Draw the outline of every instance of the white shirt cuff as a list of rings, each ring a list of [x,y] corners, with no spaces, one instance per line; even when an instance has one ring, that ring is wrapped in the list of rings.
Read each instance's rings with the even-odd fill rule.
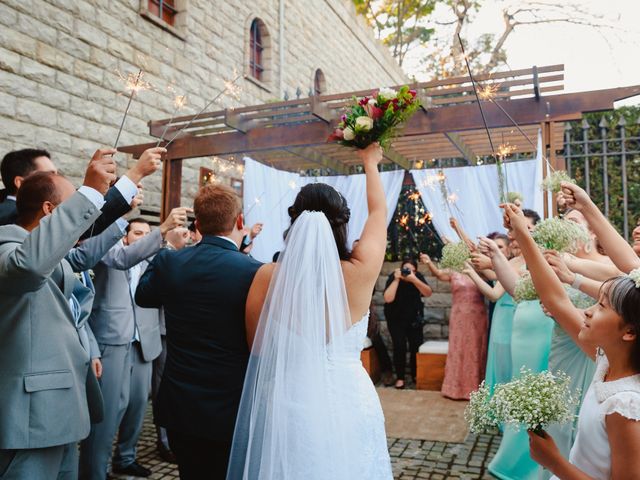
[[[120,229],[123,234],[125,233],[129,223],[128,221],[122,218],[118,218],[116,221],[116,223]]]
[[[138,188],[125,174],[116,182],[115,186],[119,191],[122,195],[126,202],[130,204],[138,192]]]
[[[78,192],[85,196],[89,200],[96,206],[96,208],[100,210],[105,204],[105,200],[102,194],[96,190],[90,187],[83,185],[78,190]]]

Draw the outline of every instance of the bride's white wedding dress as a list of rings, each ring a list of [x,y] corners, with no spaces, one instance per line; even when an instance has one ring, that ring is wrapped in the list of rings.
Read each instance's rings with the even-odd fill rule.
[[[227,480],[389,480],[393,478],[387,446],[383,414],[377,393],[359,359],[367,328],[368,314],[352,326],[341,267],[330,224],[321,212],[303,212],[293,225],[273,276],[260,319],[247,372],[234,438]]]

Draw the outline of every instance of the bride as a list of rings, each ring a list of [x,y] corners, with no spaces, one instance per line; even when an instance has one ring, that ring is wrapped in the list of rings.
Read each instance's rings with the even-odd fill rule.
[[[345,199],[334,188],[322,183],[309,184],[302,188],[289,210],[291,225],[278,263],[265,265],[257,272],[249,293],[246,309],[247,336],[252,349],[236,425],[227,480],[321,480],[392,479],[382,411],[376,391],[360,361],[360,353],[367,328],[368,309],[372,292],[381,268],[386,247],[386,205],[384,192],[377,166],[382,157],[381,147],[374,144],[357,152],[364,164],[369,215],[357,246],[351,253],[347,247],[347,228],[350,212]]]

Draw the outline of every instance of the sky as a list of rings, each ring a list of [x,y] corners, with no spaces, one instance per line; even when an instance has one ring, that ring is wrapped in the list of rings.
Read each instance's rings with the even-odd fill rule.
[[[511,69],[528,68],[534,65],[540,66],[564,63],[565,67],[565,92],[572,92],[628,86],[640,84],[640,0],[579,0],[582,5],[591,12],[606,15],[614,29],[599,30],[571,24],[561,23],[518,27],[510,36],[506,43],[507,61]],[[505,2],[497,0],[484,0],[482,8],[473,21],[464,27],[462,35],[466,38],[475,38],[483,33],[501,33],[503,25],[501,9]],[[413,58],[407,62],[405,69],[411,74],[417,59],[423,52],[413,51]],[[436,11],[436,18],[448,18],[446,10]],[[640,96],[620,104],[640,104]],[[565,0],[558,0],[554,3],[569,3]]]

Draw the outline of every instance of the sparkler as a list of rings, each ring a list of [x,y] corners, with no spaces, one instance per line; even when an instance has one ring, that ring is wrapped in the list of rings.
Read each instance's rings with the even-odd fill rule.
[[[165,136],[169,127],[178,111],[180,111],[186,104],[188,98],[184,95],[177,95],[174,99],[174,109],[170,119],[165,125],[165,127],[156,145],[156,149],[164,139]]]
[[[500,201],[504,203],[506,199],[505,194],[506,191],[505,186],[506,181],[502,167],[502,162],[496,154],[492,139],[482,106],[480,100],[480,98],[476,84],[472,74],[468,58],[465,52],[463,43],[460,35],[458,32],[457,36],[467,69],[480,112],[490,145],[492,153],[495,159],[499,178]],[[489,92],[485,90],[484,95],[489,96]]]
[[[274,210],[277,210],[278,208],[284,200],[290,193],[289,191],[285,191],[284,195],[280,198],[277,204],[275,205]],[[294,179],[288,182],[288,184],[289,188],[294,191],[298,188],[298,186]]]
[[[215,102],[222,96],[228,93],[236,99],[238,99],[242,88],[235,83],[243,76],[241,74],[237,74],[233,80],[224,80],[224,89],[220,92],[211,100],[195,115],[190,119],[188,123],[179,130],[176,133],[165,146],[166,149],[183,131],[191,126],[195,120],[211,106]]]
[[[253,204],[252,204],[244,215],[246,218],[250,214],[254,207],[261,204],[261,200],[264,195],[265,195],[266,191],[263,191],[262,194],[254,199],[254,200]]]
[[[151,84],[143,79],[144,73],[142,69],[140,69],[137,75],[129,74],[125,79],[118,71],[118,74],[125,84],[125,89],[130,91],[128,102],[125,111],[113,148],[117,149],[119,141],[133,98],[138,91],[140,91],[151,88]]]

